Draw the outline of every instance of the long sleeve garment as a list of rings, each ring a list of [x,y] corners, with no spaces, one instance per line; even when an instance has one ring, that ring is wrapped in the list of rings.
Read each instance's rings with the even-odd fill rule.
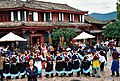
[[[28,67],[27,69],[26,67],[26,72],[28,79],[28,81],[37,81],[38,71],[38,69],[35,65],[32,70]]]

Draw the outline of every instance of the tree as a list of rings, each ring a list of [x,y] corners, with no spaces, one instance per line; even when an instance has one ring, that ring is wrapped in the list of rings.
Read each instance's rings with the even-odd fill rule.
[[[120,38],[120,21],[115,21],[117,22],[112,22],[107,25],[106,25],[104,33],[104,35],[107,39],[108,38],[116,39],[117,41],[117,46]]]
[[[60,36],[61,37],[65,37],[64,38],[67,44],[73,39],[71,38],[73,38],[78,35],[77,34],[74,30],[75,29],[69,28],[59,28],[61,29],[56,29],[54,32],[53,36],[53,40],[58,40]]]
[[[119,34],[120,30],[120,0],[118,0],[117,4],[116,2],[117,6],[117,21],[113,22],[112,22],[107,25],[106,26],[104,33],[104,35],[106,38],[110,38],[118,40],[117,41],[117,45],[118,45],[120,37],[120,32]]]
[[[120,0],[118,0],[117,4],[116,2],[117,6],[117,18],[120,22]]]

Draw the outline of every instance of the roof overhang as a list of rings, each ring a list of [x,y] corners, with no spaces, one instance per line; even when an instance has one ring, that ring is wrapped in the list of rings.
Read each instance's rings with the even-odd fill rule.
[[[57,12],[68,13],[81,14],[88,14],[88,11],[81,11],[79,12],[75,11],[63,10],[65,9],[61,10],[53,10],[55,9],[51,10],[45,10],[33,8],[25,7],[18,7],[14,8],[0,8],[0,11],[5,11],[18,10],[27,10],[41,12]]]
[[[102,33],[104,31],[102,30],[91,30],[90,33]]]

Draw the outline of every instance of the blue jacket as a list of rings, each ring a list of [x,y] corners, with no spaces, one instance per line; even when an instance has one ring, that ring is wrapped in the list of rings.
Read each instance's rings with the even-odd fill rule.
[[[26,74],[28,78],[28,81],[37,81],[38,72],[38,68],[35,66],[34,66],[32,71],[29,67],[27,68],[26,69]]]

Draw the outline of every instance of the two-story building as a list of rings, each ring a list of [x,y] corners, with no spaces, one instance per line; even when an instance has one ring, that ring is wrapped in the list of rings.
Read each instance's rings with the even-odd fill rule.
[[[92,25],[88,23],[85,23],[85,14],[88,14],[88,11],[82,11],[72,7],[66,4],[53,3],[49,2],[45,2],[34,0],[28,0],[24,1],[18,0],[0,0],[0,37],[1,37],[6,34],[10,32],[12,32],[19,35],[20,36],[26,38],[28,41],[28,43],[33,44],[39,42],[43,43],[45,42],[49,42],[50,39],[52,34],[52,30],[56,28],[77,28],[75,27],[85,30],[89,30],[89,29]]]

